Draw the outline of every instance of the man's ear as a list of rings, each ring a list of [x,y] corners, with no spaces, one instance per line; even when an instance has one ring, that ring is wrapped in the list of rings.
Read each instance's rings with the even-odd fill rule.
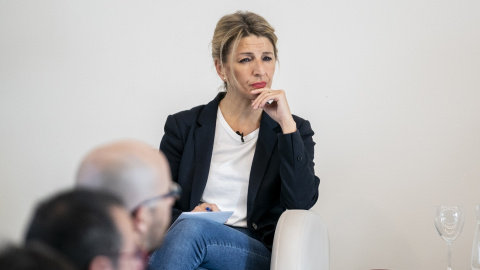
[[[149,207],[144,206],[140,206],[136,211],[136,212],[132,219],[133,220],[134,230],[142,234],[142,235],[146,233],[148,231],[149,225],[151,222],[152,217],[151,216],[150,209],[147,208]]]
[[[89,266],[89,270],[114,270],[114,266],[113,263],[109,257],[102,255],[101,255],[94,257],[94,259],[90,262]]]

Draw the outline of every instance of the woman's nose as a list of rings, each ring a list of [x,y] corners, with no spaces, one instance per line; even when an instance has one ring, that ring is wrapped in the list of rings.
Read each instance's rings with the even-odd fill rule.
[[[262,77],[261,76],[265,75],[265,69],[263,61],[256,60],[253,68],[253,75]]]

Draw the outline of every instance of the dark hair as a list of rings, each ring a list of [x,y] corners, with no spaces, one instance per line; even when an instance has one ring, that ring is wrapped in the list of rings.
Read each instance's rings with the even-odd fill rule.
[[[0,252],[0,269],[29,270],[37,270],[41,269],[56,270],[75,270],[75,268],[62,256],[46,245],[39,243],[32,243],[22,247],[18,247],[11,245],[2,249]]]
[[[115,196],[105,192],[81,189],[77,189],[70,191],[66,191],[46,200],[37,206],[30,224],[28,227],[25,239],[26,243],[33,241],[37,241],[42,242],[57,250],[67,258],[79,269],[88,269],[89,265],[94,258],[99,255],[104,255],[110,257],[115,264],[122,245],[122,237],[111,214],[113,206],[123,207],[123,203]]]

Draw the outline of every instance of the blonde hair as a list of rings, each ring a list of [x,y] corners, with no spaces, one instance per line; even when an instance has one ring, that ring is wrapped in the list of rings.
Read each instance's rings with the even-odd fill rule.
[[[274,28],[260,15],[246,11],[237,11],[237,12],[223,16],[217,23],[212,41],[212,58],[215,60],[219,60],[222,65],[228,62],[228,55],[233,53],[236,49],[240,40],[245,37],[253,35],[267,38],[273,45],[275,59],[277,59],[277,46],[276,48],[277,38]],[[224,82],[224,87],[227,91],[227,82]]]

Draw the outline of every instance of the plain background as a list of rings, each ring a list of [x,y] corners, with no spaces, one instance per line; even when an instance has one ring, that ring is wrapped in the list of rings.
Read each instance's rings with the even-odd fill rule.
[[[320,214],[329,229],[331,245],[331,269],[446,269],[446,243],[438,236],[433,223],[433,207],[440,204],[465,206],[465,229],[453,245],[453,266],[457,269],[468,269],[476,221],[474,207],[480,200],[480,0],[430,0],[250,1],[190,0],[186,1],[62,0],[0,0],[0,238],[4,241],[20,241],[34,203],[58,190],[72,186],[78,163],[89,150],[102,143],[125,138],[141,139],[158,148],[167,115],[207,102],[215,96],[221,84],[211,60],[210,42],[216,22],[223,15],[239,10],[249,10],[263,15],[277,30],[280,63],[277,67],[273,88],[285,90],[293,113],[310,120],[316,135],[316,173],[321,179],[320,196],[314,211]]]

